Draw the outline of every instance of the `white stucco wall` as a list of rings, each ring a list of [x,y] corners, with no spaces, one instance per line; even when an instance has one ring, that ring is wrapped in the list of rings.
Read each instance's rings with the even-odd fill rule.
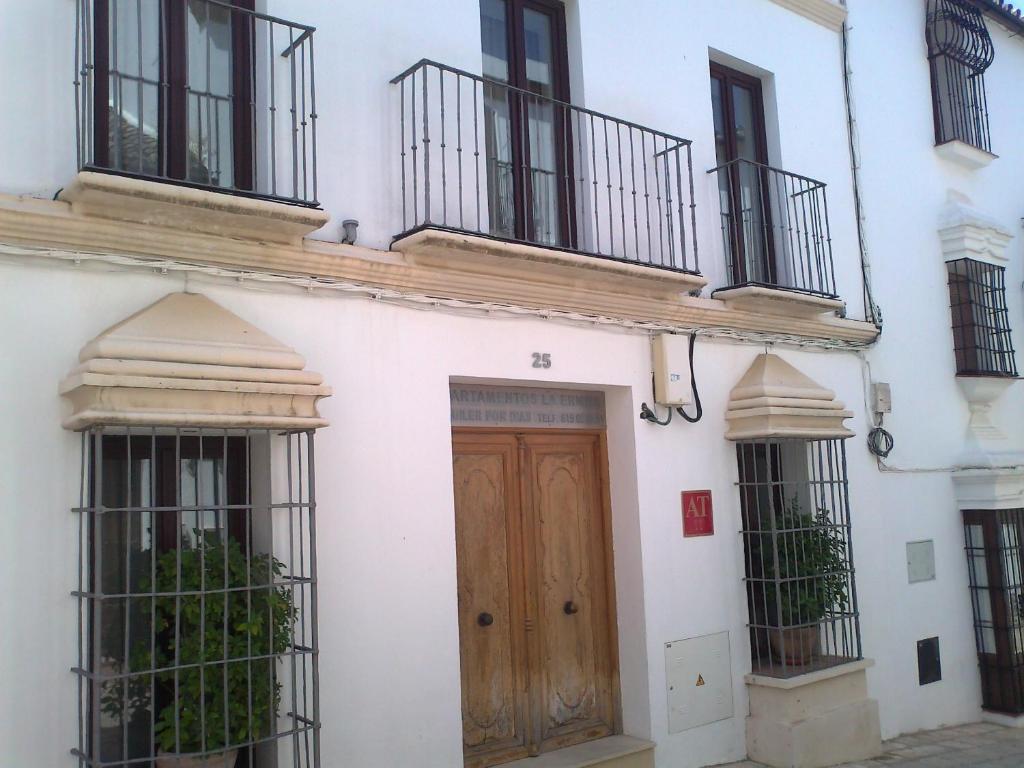
[[[640,401],[651,401],[647,336],[540,321],[459,316],[264,286],[191,279],[188,284],[300,351],[336,390],[321,410],[333,425],[317,436],[324,766],[454,766],[462,764],[448,392],[451,376],[603,388],[607,396],[624,717],[627,732],[658,742],[658,766],[699,766],[743,757],[744,674],[749,669],[734,451],[723,437],[727,394],[762,347],[700,341],[696,369],[706,416],[699,424],[655,428],[636,419]],[[851,45],[866,221],[876,297],[886,316],[882,342],[869,355],[873,377],[893,384],[894,412],[885,420],[897,443],[884,473],[865,450],[865,370],[853,353],[785,350],[779,352],[856,412],[848,452],[858,589],[871,695],[880,701],[884,735],[978,718],[980,697],[960,522],[947,469],[957,464],[967,423],[967,407],[956,386],[945,275],[936,229],[947,188],[957,189],[1018,234],[1009,246],[1007,296],[1018,347],[1024,331],[1020,181],[1024,152],[1017,139],[1024,113],[1016,82],[1024,68],[1024,43],[990,23],[998,52],[988,80],[995,163],[980,172],[960,171],[935,156],[921,2],[851,0]],[[78,440],[58,426],[65,408],[55,390],[88,338],[185,283],[179,275],[4,260],[0,265],[1,393],[0,502],[8,512],[0,547],[0,580],[27,587],[0,601],[0,741],[13,765],[66,765],[75,740],[75,607],[68,593],[75,583]],[[838,35],[766,0],[708,3],[641,0],[627,5],[569,2],[574,96],[590,107],[693,139],[701,267],[713,287],[725,281],[712,180],[702,172],[715,164],[707,67],[709,52],[735,57],[767,72],[766,108],[777,113],[773,163],[827,182],[838,285],[854,317],[863,316]],[[398,229],[392,76],[424,56],[478,72],[481,59],[475,0],[447,0],[426,10],[406,4],[271,0],[268,11],[317,26],[320,197],[335,221],[316,236],[335,239],[341,218],[360,219],[360,244],[384,248]],[[11,2],[0,26],[0,72],[18,72],[0,91],[0,191],[51,196],[74,176],[73,1]],[[732,634],[735,718],[672,736],[667,733],[664,642],[726,630]],[[682,539],[678,492],[700,487],[714,491],[717,534],[703,539]],[[937,581],[907,585],[904,544],[929,537],[936,543]],[[996,406],[1011,450],[1024,450],[1024,387],[1016,384]],[[918,687],[915,641],[935,634],[942,640],[943,682]],[[532,351],[550,351],[555,365],[542,373],[529,366]]]

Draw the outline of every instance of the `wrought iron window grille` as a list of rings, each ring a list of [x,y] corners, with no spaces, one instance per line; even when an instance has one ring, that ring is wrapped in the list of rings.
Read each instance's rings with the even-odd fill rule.
[[[79,169],[100,171],[312,207],[317,206],[317,123],[313,45],[314,28],[250,10],[246,0],[77,0],[75,97],[77,156]]]
[[[691,141],[429,60],[422,60],[391,80],[399,100],[399,165],[402,207],[402,231],[395,240],[426,228],[444,229],[697,274],[698,265]],[[541,129],[556,137],[551,147],[537,139]],[[512,166],[512,157],[520,155],[522,168]],[[511,112],[527,117],[509,120]],[[527,149],[511,152],[512,145]],[[519,126],[516,136],[509,126]]]
[[[970,594],[982,687],[982,705],[985,709],[1012,715],[1024,714],[1024,568],[1024,508],[1000,510],[968,510],[963,513]]]
[[[833,298],[837,298],[825,183],[803,176],[744,159],[736,159],[708,171],[719,179],[720,223],[728,277],[734,287],[741,285],[758,285],[785,289]]]
[[[863,658],[854,574],[844,440],[817,440],[772,438],[737,442],[746,588],[753,673],[788,678]]]
[[[77,509],[79,546],[78,561],[78,660],[72,671],[77,678],[79,739],[71,751],[79,766],[93,768],[175,768],[200,764],[228,768],[318,768],[320,761],[316,556],[313,431],[297,431],[96,427],[82,432],[81,500]]]
[[[984,262],[965,258],[947,262],[947,267],[955,358],[957,374],[1016,377],[1017,369],[1006,302],[1005,279],[1005,268]]]
[[[994,48],[981,11],[976,5],[968,0],[929,0],[926,19],[926,37],[931,78],[936,144],[959,140],[991,153],[987,99],[983,75],[994,60]]]

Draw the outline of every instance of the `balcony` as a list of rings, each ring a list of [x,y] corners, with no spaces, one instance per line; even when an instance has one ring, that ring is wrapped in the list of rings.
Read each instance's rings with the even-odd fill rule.
[[[213,209],[221,219],[268,234],[281,219],[284,237],[300,236],[326,223],[326,215],[317,209],[316,152],[317,123],[312,28],[214,0],[162,3],[116,0],[79,0],[77,11],[76,135],[79,179],[65,190],[64,200],[120,219],[119,207],[133,208],[132,198],[146,199],[148,221],[167,223],[183,217],[183,210]],[[212,216],[200,217],[200,228],[225,227]]]
[[[714,296],[742,309],[807,316],[843,310],[844,306],[836,291],[825,183],[810,178],[739,158],[707,172],[717,177],[720,206],[720,225],[728,285],[715,291]]]
[[[435,262],[465,254],[462,266],[517,256],[534,267],[561,270],[559,279],[578,279],[581,268],[640,283],[657,292],[691,292],[702,287],[697,258],[691,148],[687,140],[435,62],[423,60],[391,80],[399,102],[397,179],[401,194],[401,232],[394,237],[394,246],[406,253],[425,254],[427,242],[434,243]]]

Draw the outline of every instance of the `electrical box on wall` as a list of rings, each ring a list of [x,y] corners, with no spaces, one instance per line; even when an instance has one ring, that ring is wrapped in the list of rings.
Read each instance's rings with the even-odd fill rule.
[[[691,403],[691,380],[689,371],[688,336],[672,334],[659,334],[653,338],[653,356],[655,401],[662,406],[681,406]]]
[[[891,388],[889,383],[877,382],[872,385],[873,399],[873,411],[876,413],[891,413],[892,409]]]
[[[728,631],[709,635],[666,643],[665,657],[668,706],[668,733],[675,733],[728,718],[733,717],[732,673]]]

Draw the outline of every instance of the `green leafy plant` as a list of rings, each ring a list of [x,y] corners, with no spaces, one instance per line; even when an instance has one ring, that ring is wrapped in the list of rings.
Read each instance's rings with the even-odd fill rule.
[[[120,716],[126,700],[131,711],[156,706],[154,736],[161,751],[174,753],[213,752],[259,739],[269,733],[282,697],[275,673],[276,658],[287,651],[292,627],[299,614],[288,588],[274,585],[284,571],[284,564],[266,553],[247,558],[239,543],[231,538],[225,542],[196,530],[199,546],[164,552],[156,558],[154,568],[140,575],[141,591],[158,593],[152,600],[152,639],[147,635],[131,648],[131,670],[159,670],[130,678],[127,692],[118,686],[109,690],[103,704],[108,713]]]
[[[803,511],[794,496],[789,503],[774,511],[774,532],[770,520],[754,538],[755,550],[761,564],[764,583],[768,625],[784,628],[819,622],[833,611],[845,611],[849,603],[845,541],[836,528],[827,509],[820,507],[814,515]]]

